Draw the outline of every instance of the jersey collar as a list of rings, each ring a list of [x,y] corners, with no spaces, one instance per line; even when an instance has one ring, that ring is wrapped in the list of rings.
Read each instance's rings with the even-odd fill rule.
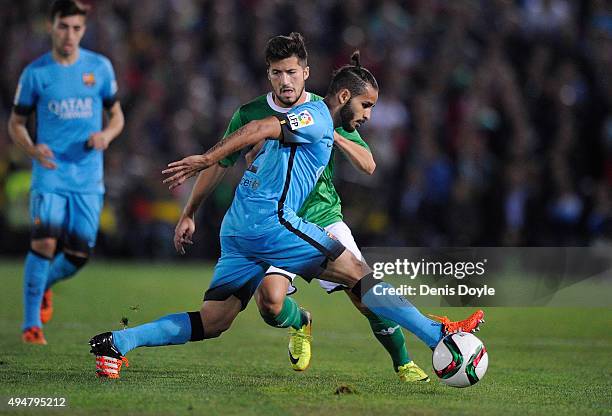
[[[278,106],[274,101],[272,92],[269,92],[266,97],[268,105],[270,106],[270,108],[277,112],[282,113],[287,113],[292,108],[286,108]],[[305,102],[309,102],[311,99],[311,94],[310,92],[306,92],[306,97]]]

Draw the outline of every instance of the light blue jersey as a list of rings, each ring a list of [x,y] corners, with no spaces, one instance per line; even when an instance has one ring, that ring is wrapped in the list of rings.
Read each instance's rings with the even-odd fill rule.
[[[237,188],[233,202],[223,220],[220,236],[228,236],[258,237],[280,224],[292,223],[298,218],[296,214],[310,193],[329,161],[333,144],[333,122],[329,110],[323,101],[315,101],[302,104],[292,109],[284,117],[283,140],[267,140],[254,161],[244,174]]]
[[[267,140],[252,164],[245,173],[238,186],[231,206],[224,218],[220,234],[221,256],[215,267],[213,278],[204,298],[211,301],[224,300],[233,295],[239,298],[244,309],[263,278],[266,270],[272,265],[302,276],[307,280],[317,277],[323,272],[326,260],[335,261],[346,248],[318,225],[305,221],[296,214],[314,187],[319,177],[329,162],[334,139],[333,119],[323,100],[305,103],[290,110],[287,114],[278,116],[281,121],[283,133],[282,140]]]
[[[102,130],[102,111],[104,106],[108,108],[114,104],[117,90],[115,75],[110,61],[102,55],[83,49],[79,49],[79,57],[75,63],[66,66],[55,62],[50,52],[37,59],[25,68],[20,78],[14,102],[16,114],[27,115],[36,110],[36,142],[48,145],[54,154],[57,168],[53,170],[42,167],[37,161],[33,161],[33,171],[32,190],[43,192],[104,193],[103,172],[103,152],[88,148],[86,144],[91,134]]]

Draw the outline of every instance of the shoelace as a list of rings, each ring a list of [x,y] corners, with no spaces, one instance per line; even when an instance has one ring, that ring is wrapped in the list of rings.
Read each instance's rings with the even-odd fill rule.
[[[104,370],[107,368],[111,368],[116,369],[113,367],[109,367],[107,363],[115,364],[117,366],[116,370],[119,371],[124,364],[126,366],[124,367],[129,367],[129,363],[128,359],[124,356],[119,359],[115,362],[114,361],[106,360],[104,356],[96,356],[96,365],[97,369]]]
[[[305,340],[311,341],[312,340],[312,336],[300,331],[294,330],[294,332],[292,332],[292,336],[296,336],[296,342],[294,342],[294,351],[296,355],[301,355]]]
[[[444,326],[445,332],[456,332],[462,328],[451,328],[453,323],[450,320],[447,316],[439,316],[431,314],[427,314],[432,318],[438,320]]]
[[[421,371],[418,366],[414,363],[410,364],[408,364],[399,368],[398,372],[400,375],[404,375],[408,377],[412,375],[419,377],[427,377],[427,375],[422,373],[422,369]]]

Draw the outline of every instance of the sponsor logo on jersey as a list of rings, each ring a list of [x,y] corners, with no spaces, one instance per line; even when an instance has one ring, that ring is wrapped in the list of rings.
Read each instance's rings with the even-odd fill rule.
[[[84,98],[70,98],[59,100],[53,100],[49,101],[48,106],[49,111],[54,114],[59,118],[63,120],[89,118],[93,117],[93,99],[89,96]]]
[[[288,113],[287,116],[292,130],[295,130],[315,124],[314,119],[311,115],[307,110],[304,110],[297,114],[292,113]]]
[[[260,182],[256,179],[253,179],[243,178],[240,182],[239,184],[248,188],[249,187],[255,190],[260,186]]]
[[[94,86],[96,81],[95,78],[94,73],[83,73],[82,78],[83,82],[86,86],[90,87]]]

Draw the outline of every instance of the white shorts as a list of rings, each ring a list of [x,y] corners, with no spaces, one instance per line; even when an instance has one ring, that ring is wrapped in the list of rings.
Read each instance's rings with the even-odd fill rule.
[[[359,259],[362,259],[362,255],[356,244],[350,229],[343,221],[340,221],[329,225],[324,229],[332,234],[342,244]],[[275,274],[279,274],[288,278],[291,282],[291,283],[287,291],[288,296],[298,291],[292,283],[296,275],[284,270],[271,266],[266,270],[266,275]],[[340,284],[317,279],[321,287],[329,293],[339,290],[342,290],[345,286]]]

